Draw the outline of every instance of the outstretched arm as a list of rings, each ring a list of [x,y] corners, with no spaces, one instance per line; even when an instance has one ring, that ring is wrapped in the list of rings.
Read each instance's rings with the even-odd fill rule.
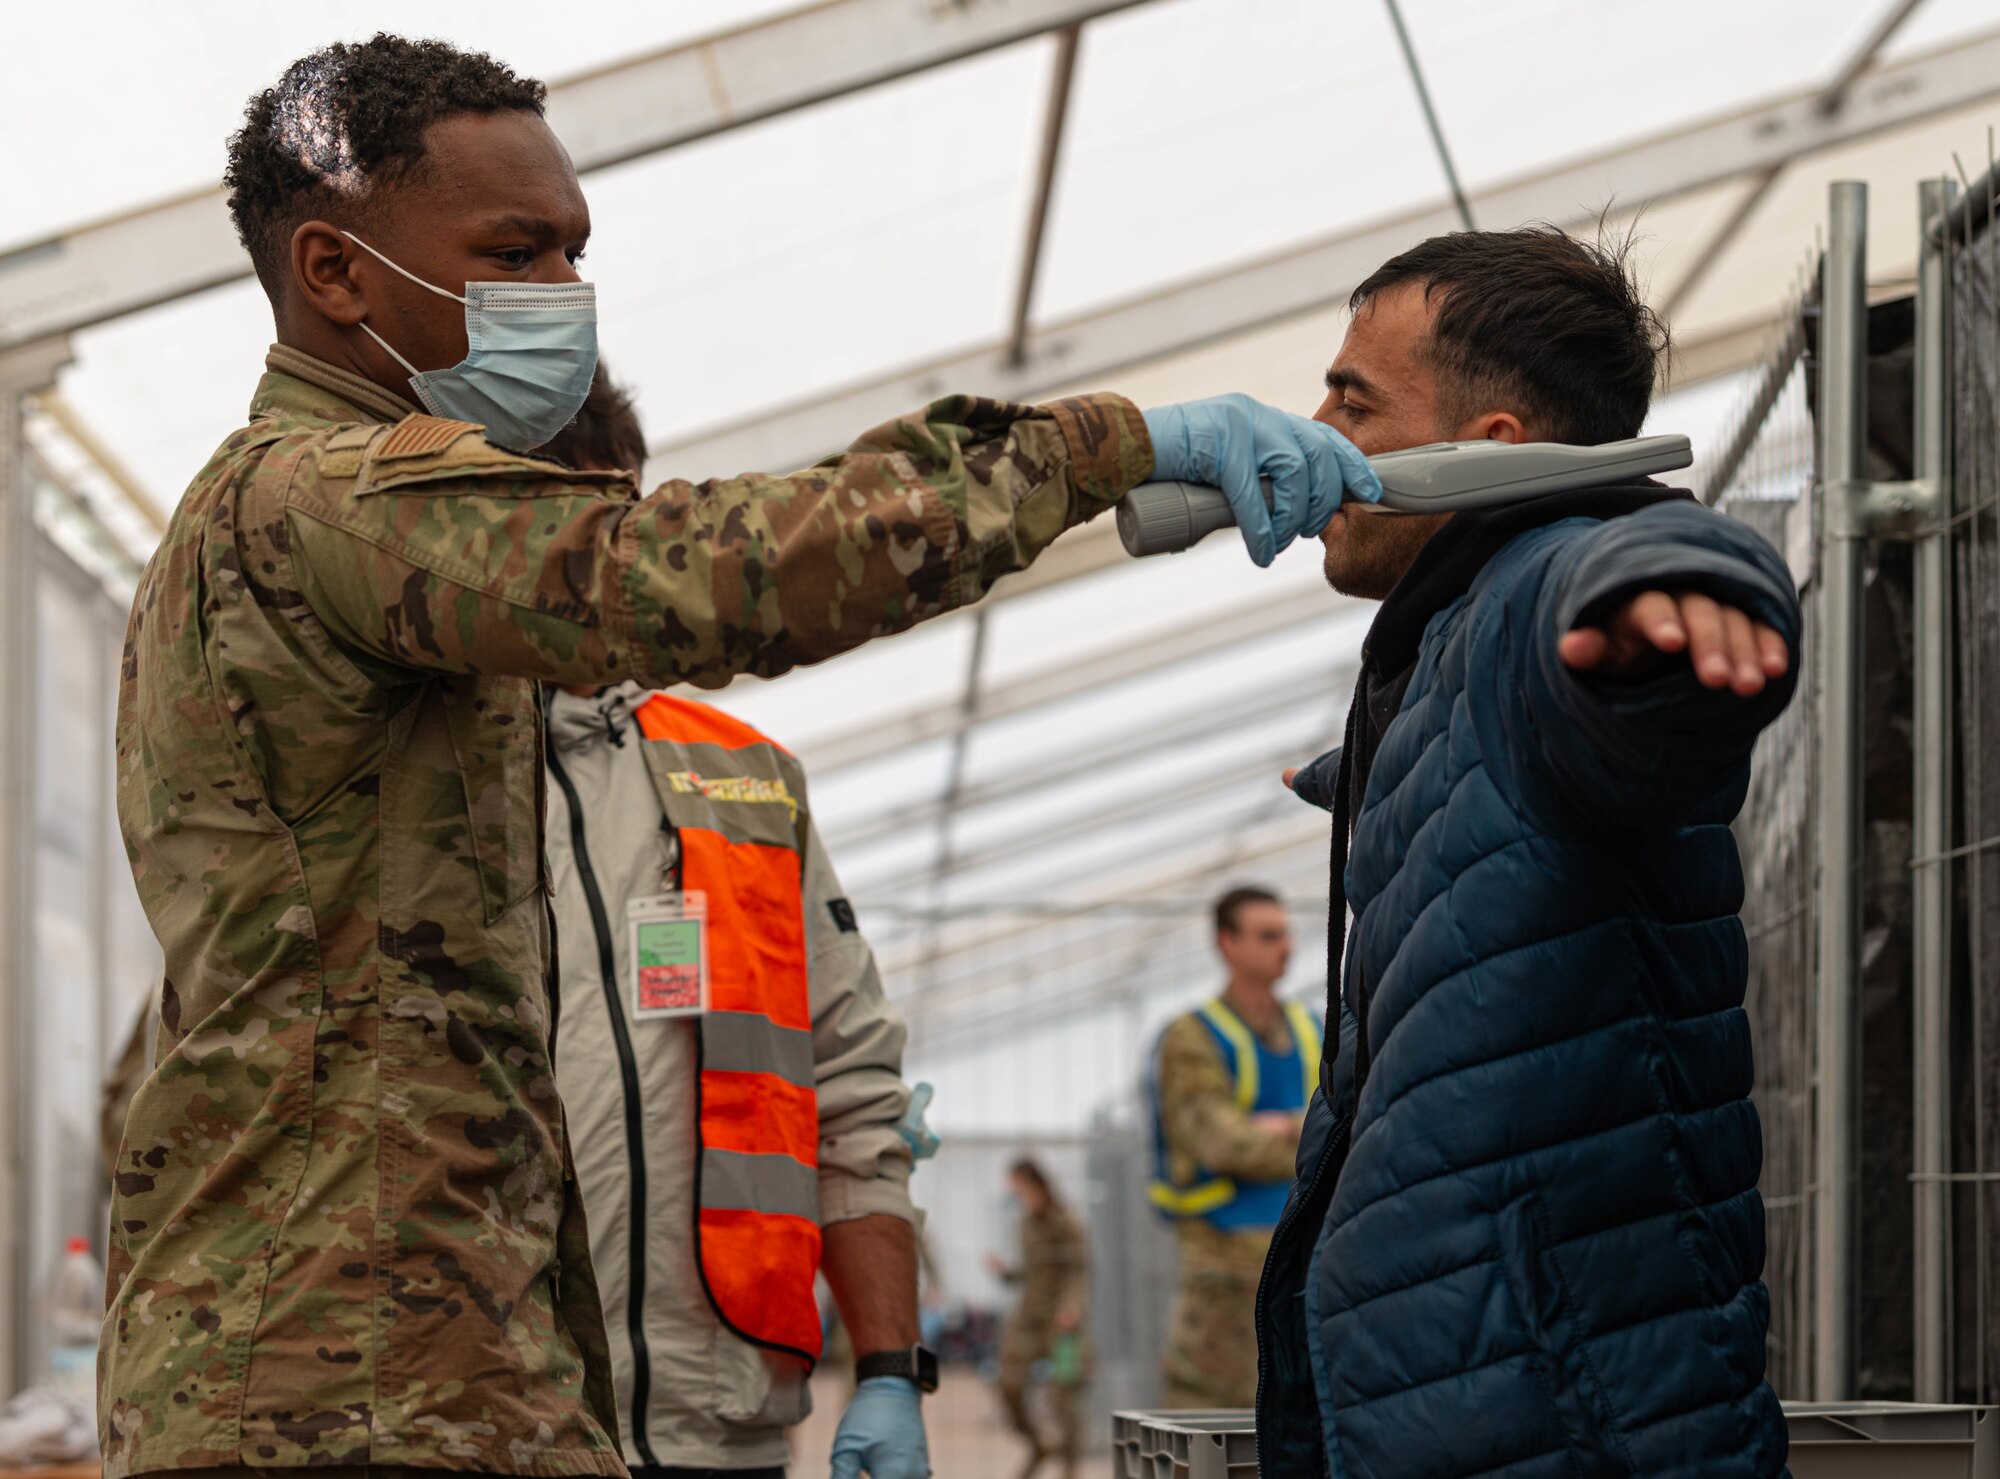
[[[1692,503],[1670,503],[1606,523],[1561,549],[1540,588],[1527,656],[1528,751],[1551,769],[1562,788],[1603,815],[1665,823],[1680,820],[1738,773],[1758,732],[1781,712],[1795,691],[1800,614],[1791,577],[1776,553],[1750,528]]]
[[[408,669],[518,675],[552,681],[722,684],[737,672],[771,676],[976,601],[1001,576],[1026,566],[1064,530],[1104,510],[1152,471],[1152,450],[1140,412],[1118,396],[1094,396],[1030,407],[959,395],[869,431],[844,455],[790,476],[666,483],[643,499],[623,476],[581,473],[492,446],[476,426],[415,416],[395,426],[347,428],[304,452],[316,475],[292,477],[286,498],[287,546],[313,614],[363,661]]]

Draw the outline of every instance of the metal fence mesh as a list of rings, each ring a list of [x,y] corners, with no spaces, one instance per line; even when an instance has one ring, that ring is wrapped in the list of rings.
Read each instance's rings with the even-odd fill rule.
[[[1946,528],[1955,599],[1951,685],[1955,809],[1946,856],[1956,917],[1951,942],[1951,1359],[1957,1400],[2000,1401],[2000,793],[2000,233],[1983,214],[1949,262],[1953,502]],[[1746,882],[1743,916],[1751,954],[1748,995],[1757,1052],[1754,1094],[1764,1126],[1768,1282],[1772,1299],[1768,1374],[1782,1396],[1809,1395],[1814,1335],[1811,1269],[1815,1075],[1817,699],[1811,578],[1814,456],[1810,358],[1803,336],[1781,343],[1753,391],[1716,487],[1718,506],[1756,527],[1790,558],[1806,596],[1800,697],[1758,743],[1750,791],[1737,826]],[[1910,565],[1907,546],[1875,544],[1868,567],[1861,1154],[1861,1262],[1857,1338],[1860,1396],[1908,1397],[1911,1384],[1911,1071],[1909,866]],[[1878,352],[1885,310],[1871,327],[1871,476],[1902,478],[1908,366]]]
[[[1956,581],[1955,717],[1958,806],[1948,857],[1961,922],[1953,947],[1952,1040],[1954,1051],[1952,1271],[1953,1359],[1963,1400],[2000,1401],[2000,1244],[2000,1032],[2000,286],[2000,240],[1990,201],[1951,264],[1953,491],[1948,560]]]
[[[1756,1045],[1755,1098],[1763,1124],[1765,1154],[1761,1186],[1767,1212],[1767,1279],[1772,1299],[1767,1374],[1781,1394],[1804,1391],[1810,1362],[1809,1224],[1812,1168],[1812,1040],[1815,933],[1813,909],[1815,704],[1805,690],[1761,737],[1754,757],[1751,786],[1737,829],[1745,877],[1744,921],[1749,947],[1750,975],[1746,1001]],[[1785,551],[1793,522],[1811,516],[1806,494],[1813,471],[1813,433],[1806,393],[1807,367],[1796,337],[1780,345],[1767,372],[1776,378],[1777,395],[1749,437],[1748,449],[1724,490],[1719,505]],[[1809,610],[1800,672],[1814,672]]]

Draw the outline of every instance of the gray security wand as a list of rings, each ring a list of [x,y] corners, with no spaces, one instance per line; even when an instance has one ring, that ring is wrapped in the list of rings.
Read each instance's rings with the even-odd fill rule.
[[[1688,436],[1660,435],[1587,446],[1538,442],[1511,444],[1493,441],[1441,442],[1374,456],[1368,460],[1384,487],[1379,505],[1350,499],[1360,508],[1398,513],[1437,513],[1490,507],[1555,492],[1598,486],[1685,467],[1693,460]],[[1116,514],[1118,533],[1127,552],[1135,557],[1183,551],[1216,530],[1236,524],[1226,496],[1217,488],[1173,480],[1137,486],[1120,502]],[[1267,503],[1272,496],[1269,478],[1263,480]]]

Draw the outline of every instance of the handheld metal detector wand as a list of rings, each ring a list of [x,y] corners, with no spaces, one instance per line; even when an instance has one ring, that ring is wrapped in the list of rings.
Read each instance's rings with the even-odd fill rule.
[[[1368,460],[1385,489],[1379,505],[1349,499],[1359,509],[1411,513],[1435,513],[1491,507],[1554,492],[1593,487],[1691,465],[1691,443],[1685,435],[1660,435],[1587,446],[1536,442],[1513,444],[1491,441],[1441,442],[1374,456]],[[1146,483],[1131,490],[1116,508],[1117,529],[1127,552],[1136,557],[1186,550],[1211,532],[1237,523],[1225,493],[1215,487],[1176,481]],[[1269,478],[1263,479],[1266,502],[1273,496]]]

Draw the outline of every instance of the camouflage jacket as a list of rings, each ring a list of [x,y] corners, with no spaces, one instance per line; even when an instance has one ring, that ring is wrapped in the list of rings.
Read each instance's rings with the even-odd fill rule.
[[[599,1315],[550,1058],[553,1008],[543,857],[539,681],[720,684],[734,673],[776,674],[964,604],[1151,471],[1151,449],[1136,409],[1108,395],[1032,408],[956,397],[867,433],[847,455],[791,477],[666,484],[643,499],[628,475],[581,473],[492,446],[475,426],[423,416],[367,381],[279,346],[243,429],[227,439],[184,496],[135,596],[118,711],[119,815],[141,897],[166,955],[155,1068],[134,1099],[117,1165],[99,1407],[107,1476],[205,1466],[408,1465],[517,1474],[621,1476]]]
[[[1008,1282],[1020,1286],[1012,1323],[1022,1330],[1044,1333],[1052,1329],[1057,1315],[1067,1310],[1081,1321],[1087,1309],[1088,1251],[1085,1235],[1066,1209],[1053,1203],[1042,1212],[1023,1216],[1020,1232],[1020,1263],[1005,1274]]]

